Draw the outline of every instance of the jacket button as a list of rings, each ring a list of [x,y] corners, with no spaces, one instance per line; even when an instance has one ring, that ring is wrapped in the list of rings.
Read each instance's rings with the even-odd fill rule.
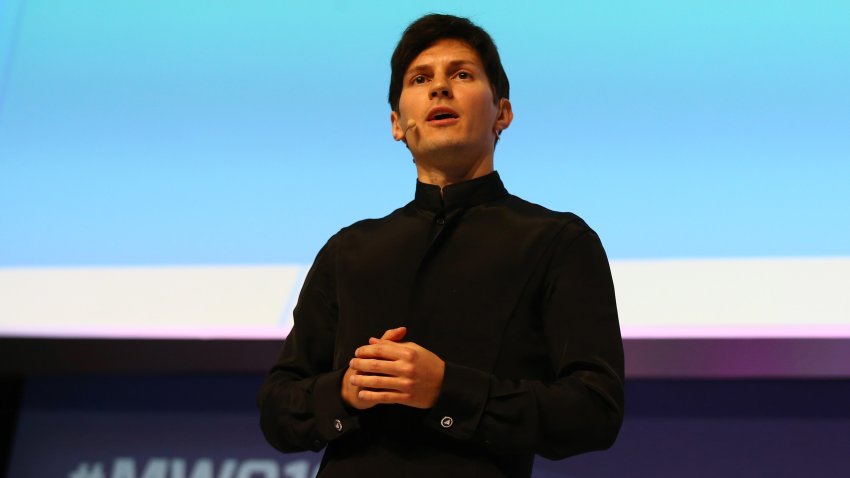
[[[453,426],[453,418],[449,416],[445,416],[441,419],[440,423],[442,427],[447,429]]]
[[[340,419],[335,419],[333,423],[333,425],[336,431],[338,432],[342,432],[343,430],[343,425]]]
[[[436,219],[436,223],[439,225],[444,225],[446,221],[445,220],[444,218],[440,217]]]

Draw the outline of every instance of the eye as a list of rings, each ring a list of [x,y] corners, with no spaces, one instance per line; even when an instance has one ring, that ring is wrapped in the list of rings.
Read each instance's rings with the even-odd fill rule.
[[[471,76],[468,72],[464,71],[459,71],[456,76],[457,78],[463,80],[472,78],[471,77]]]
[[[411,83],[416,84],[424,84],[427,80],[427,78],[423,75],[416,75],[411,79]]]

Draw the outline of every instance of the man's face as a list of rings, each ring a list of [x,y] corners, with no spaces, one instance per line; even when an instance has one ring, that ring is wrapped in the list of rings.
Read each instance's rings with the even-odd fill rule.
[[[415,158],[451,158],[457,160],[492,155],[497,132],[507,127],[510,122],[510,105],[507,98],[495,103],[490,83],[477,52],[462,41],[450,39],[439,41],[419,54],[410,64],[404,76],[398,111],[391,114],[393,136],[398,140],[405,140]],[[410,120],[415,121],[415,128],[408,130]]]

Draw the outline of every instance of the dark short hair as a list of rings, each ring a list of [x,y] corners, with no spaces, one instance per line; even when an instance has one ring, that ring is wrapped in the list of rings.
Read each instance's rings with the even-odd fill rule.
[[[466,18],[442,14],[428,14],[410,24],[404,32],[391,57],[391,76],[388,99],[392,110],[398,112],[400,98],[405,74],[412,61],[423,51],[442,39],[455,39],[464,42],[476,51],[482,62],[496,102],[503,98],[509,98],[509,81],[503,68],[497,48],[489,34]]]

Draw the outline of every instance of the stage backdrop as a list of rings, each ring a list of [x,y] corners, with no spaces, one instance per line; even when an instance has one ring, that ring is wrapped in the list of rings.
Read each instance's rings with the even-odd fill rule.
[[[29,380],[23,402],[18,433],[7,476],[11,478],[56,477],[81,478],[312,478],[322,455],[310,452],[282,455],[265,443],[259,431],[257,412],[252,402],[262,376],[224,376],[44,378]],[[684,477],[692,478],[759,477],[846,477],[847,438],[850,434],[850,382],[808,380],[786,381],[627,381],[627,417],[614,448],[555,462],[537,458],[533,478]]]
[[[494,34],[511,81],[515,120],[497,147],[496,164],[510,192],[554,209],[574,211],[599,232],[612,262],[626,347],[672,337],[675,353],[658,352],[643,371],[680,363],[692,373],[753,376],[752,353],[783,375],[806,361],[804,382],[630,382],[626,423],[615,449],[558,463],[538,460],[534,476],[843,476],[848,427],[846,383],[810,380],[830,367],[847,376],[850,330],[850,1],[693,0],[518,2],[497,1],[425,2],[150,0],[123,1],[0,0],[0,347],[47,338],[50,351],[64,338],[201,338],[278,340],[288,333],[296,293],[313,258],[328,236],[358,219],[383,216],[413,198],[415,171],[406,148],[392,140],[386,98],[391,50],[407,23],[431,10],[469,16]],[[315,454],[281,456],[261,441],[253,399],[262,377],[255,376],[31,377],[27,380],[8,472],[10,477],[135,478],[310,477],[319,459]],[[800,354],[744,346],[736,351],[693,349],[690,339],[721,338],[836,338]],[[27,366],[15,355],[2,365],[5,371]],[[41,354],[61,366],[80,357]],[[125,342],[105,341],[126,354]]]
[[[465,15],[487,28],[497,41],[510,79],[515,120],[497,147],[496,164],[510,191],[531,201],[581,215],[598,231],[612,260],[624,334],[628,337],[850,337],[850,64],[850,3],[841,1],[647,1],[493,2],[359,2],[87,1],[8,0],[0,3],[0,336],[271,338],[286,336],[299,286],[316,252],[331,234],[358,219],[383,216],[413,198],[415,171],[406,148],[391,139],[387,93],[390,54],[405,25],[430,10]]]

